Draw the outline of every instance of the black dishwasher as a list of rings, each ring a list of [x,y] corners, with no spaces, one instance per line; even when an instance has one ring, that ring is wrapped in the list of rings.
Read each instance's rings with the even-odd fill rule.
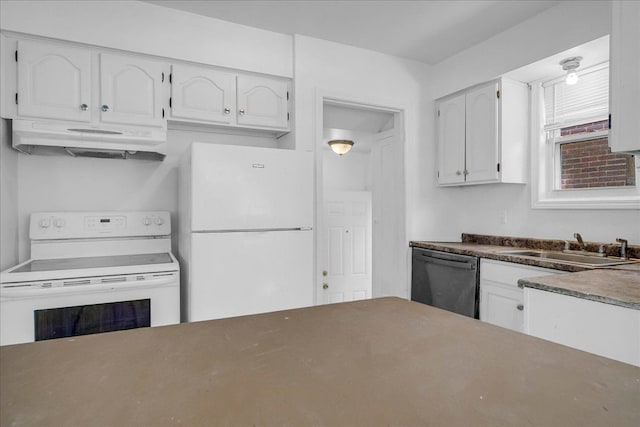
[[[479,259],[474,257],[418,248],[413,247],[412,259],[411,300],[415,301],[478,319],[479,315]]]

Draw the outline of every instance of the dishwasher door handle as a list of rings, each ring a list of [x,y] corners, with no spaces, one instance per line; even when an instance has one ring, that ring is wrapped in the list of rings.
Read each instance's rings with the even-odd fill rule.
[[[422,254],[422,260],[428,263],[436,264],[460,269],[475,270],[476,265],[465,260],[465,261],[448,260],[435,257],[424,254]]]

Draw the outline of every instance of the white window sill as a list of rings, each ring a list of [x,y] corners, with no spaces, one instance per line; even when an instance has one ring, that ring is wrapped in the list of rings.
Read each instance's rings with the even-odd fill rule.
[[[610,189],[604,188],[584,190],[572,190],[552,191],[535,195],[532,199],[532,209],[633,209],[640,210],[640,193],[637,187],[626,189]]]

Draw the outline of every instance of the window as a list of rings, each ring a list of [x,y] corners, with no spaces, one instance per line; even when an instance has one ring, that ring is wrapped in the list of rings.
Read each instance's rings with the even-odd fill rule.
[[[612,153],[608,147],[609,94],[609,62],[580,70],[578,83],[571,85],[566,84],[564,76],[532,85],[532,113],[533,168],[533,208],[640,208],[640,196],[636,182],[636,162],[633,155]]]

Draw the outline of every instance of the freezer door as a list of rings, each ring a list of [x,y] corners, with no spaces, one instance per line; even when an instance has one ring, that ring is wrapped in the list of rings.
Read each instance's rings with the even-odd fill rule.
[[[308,227],[312,226],[313,210],[313,172],[312,153],[291,150],[195,143],[192,146],[191,194],[192,198],[192,231],[223,230],[248,230],[282,228]]]
[[[253,314],[313,305],[312,264],[313,257],[312,231],[279,231],[271,232],[194,233],[192,241],[192,261],[190,279],[187,290],[187,312],[185,317],[188,322]]]

